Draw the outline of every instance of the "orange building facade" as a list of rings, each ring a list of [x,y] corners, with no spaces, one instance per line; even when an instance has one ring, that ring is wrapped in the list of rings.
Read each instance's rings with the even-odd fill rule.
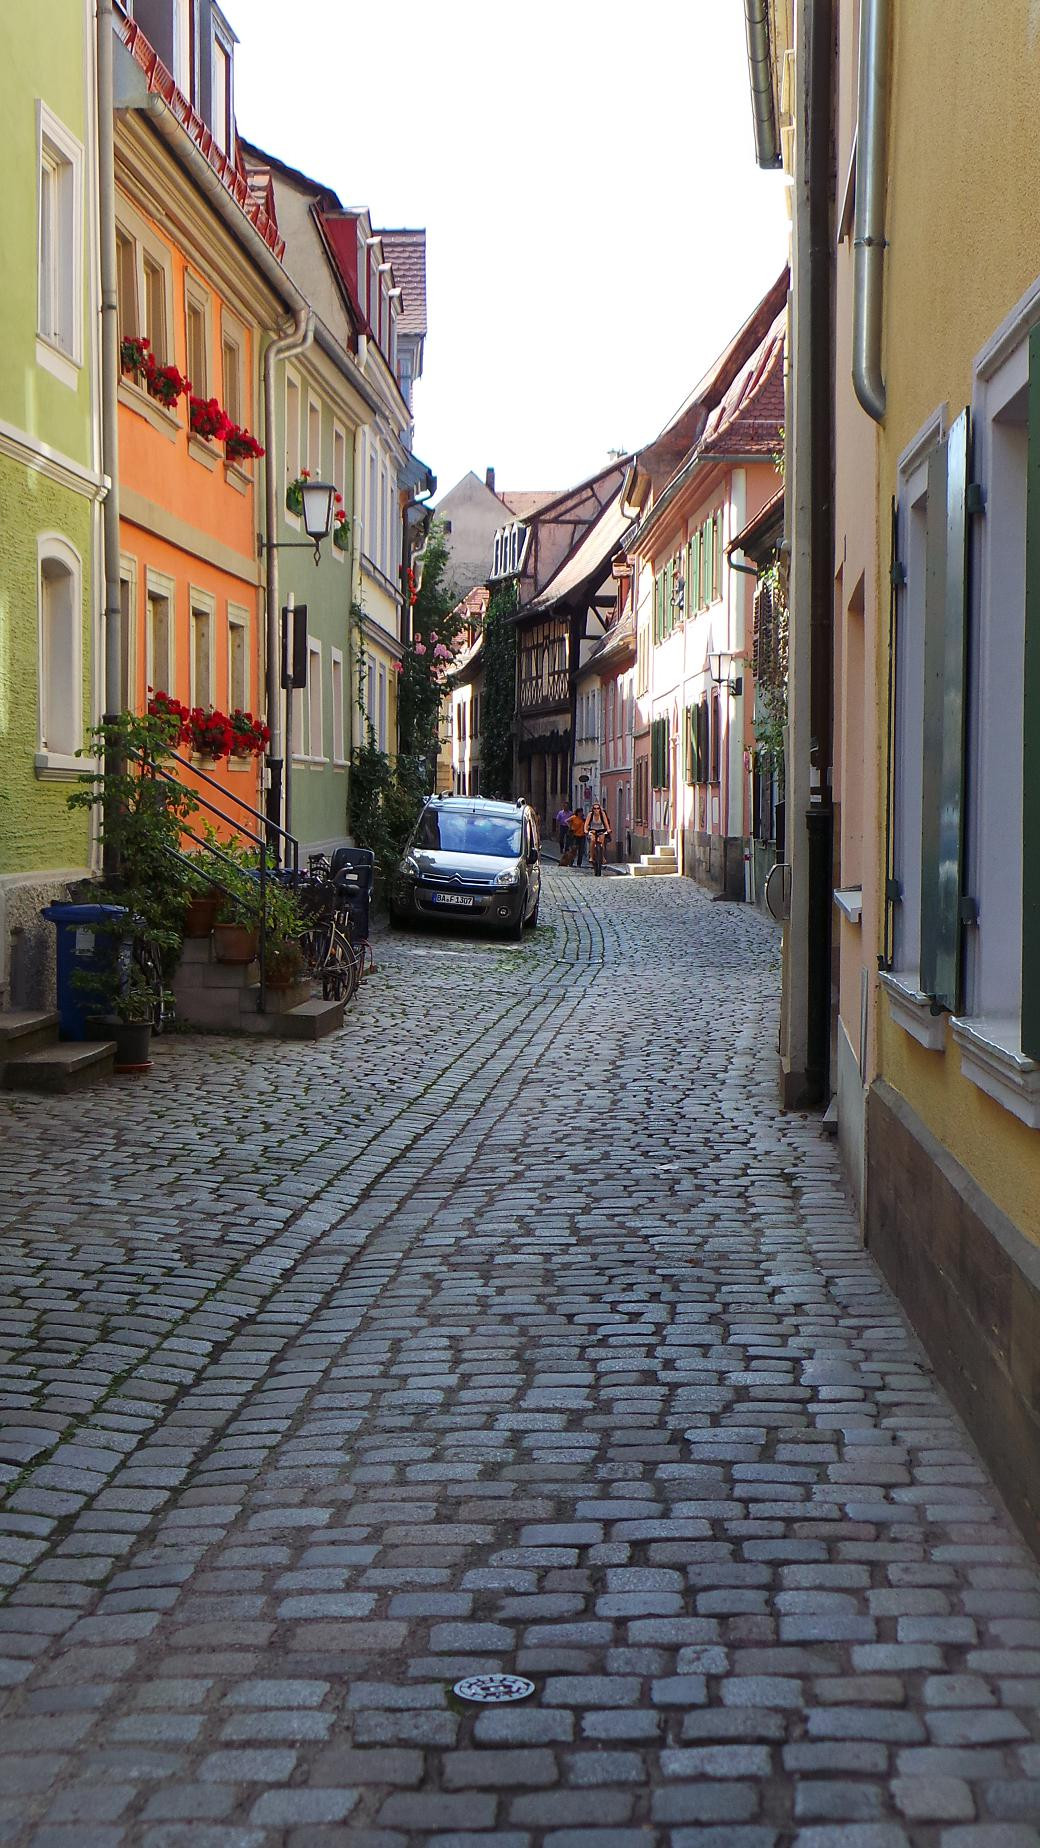
[[[286,311],[250,257],[247,238],[237,241],[226,211],[216,215],[189,167],[177,159],[176,134],[205,147],[205,129],[185,104],[173,134],[160,135],[145,111],[116,115],[116,211],[122,375],[119,387],[119,447],[124,707],[142,712],[153,693],[162,691],[193,711],[265,715],[264,599],[257,535],[264,525],[259,482],[262,468],[247,439],[262,423],[260,372],[262,336],[276,331]],[[185,745],[180,749],[250,809],[262,806],[262,756],[249,748],[218,756]],[[275,256],[282,252],[275,228],[231,168],[222,182],[230,198],[241,197],[243,229],[260,230]],[[237,806],[201,784],[207,799],[244,818]]]

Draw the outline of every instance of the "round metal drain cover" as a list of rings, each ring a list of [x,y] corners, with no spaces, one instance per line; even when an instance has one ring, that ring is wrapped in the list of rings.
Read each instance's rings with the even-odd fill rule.
[[[453,1691],[458,1697],[466,1701],[484,1704],[493,1704],[525,1700],[535,1692],[535,1684],[524,1677],[502,1673],[489,1673],[467,1677],[454,1684]]]

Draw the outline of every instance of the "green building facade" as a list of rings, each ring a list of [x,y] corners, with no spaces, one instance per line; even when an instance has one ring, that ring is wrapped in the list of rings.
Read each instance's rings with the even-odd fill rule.
[[[5,55],[0,64],[0,113],[5,125],[9,170],[19,181],[6,189],[2,208],[4,261],[0,349],[0,1005],[41,1006],[52,1000],[52,930],[39,919],[39,905],[66,892],[68,880],[85,875],[94,855],[89,826],[82,812],[69,813],[66,798],[84,766],[78,756],[98,707],[97,613],[100,581],[100,505],[105,488],[99,471],[98,280],[96,109],[93,9],[88,0],[51,0],[47,6],[15,7],[5,19]]]

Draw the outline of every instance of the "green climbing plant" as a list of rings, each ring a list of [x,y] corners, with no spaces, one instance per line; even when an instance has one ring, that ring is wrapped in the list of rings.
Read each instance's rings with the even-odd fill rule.
[[[507,800],[513,795],[513,744],[512,729],[515,706],[516,670],[516,629],[510,619],[517,607],[517,587],[515,581],[509,581],[492,592],[483,625],[483,681],[480,738],[480,791],[488,797]]]

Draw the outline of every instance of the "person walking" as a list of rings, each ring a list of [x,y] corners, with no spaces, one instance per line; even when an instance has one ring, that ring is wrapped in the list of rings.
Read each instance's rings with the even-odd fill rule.
[[[568,843],[568,827],[570,819],[570,810],[563,801],[555,817],[561,856],[566,850]]]
[[[578,868],[582,866],[585,850],[585,831],[586,825],[582,806],[578,804],[571,816],[568,824],[571,838],[570,843],[575,855],[575,863]]]
[[[590,862],[597,877],[601,876],[607,843],[612,835],[611,825],[605,810],[597,799],[592,805],[586,824],[586,835],[589,845]]]

